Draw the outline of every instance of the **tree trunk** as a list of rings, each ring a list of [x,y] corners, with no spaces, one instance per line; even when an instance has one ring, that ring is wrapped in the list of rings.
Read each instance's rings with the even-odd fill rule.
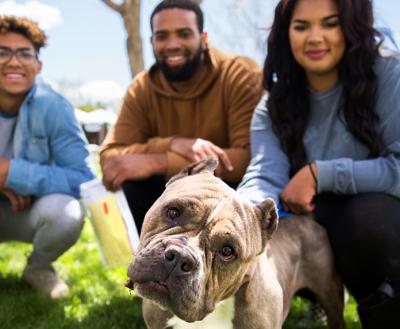
[[[142,42],[140,32],[140,0],[126,0],[120,4],[115,3],[113,0],[101,0],[112,9],[118,12],[122,17],[127,34],[127,41],[126,39],[128,55],[132,77],[133,77],[144,69]]]
[[[129,60],[132,76],[133,77],[144,69],[142,42],[140,31],[140,0],[127,0],[124,2],[125,6],[125,10],[123,15],[123,19],[124,23],[127,33],[127,45]]]

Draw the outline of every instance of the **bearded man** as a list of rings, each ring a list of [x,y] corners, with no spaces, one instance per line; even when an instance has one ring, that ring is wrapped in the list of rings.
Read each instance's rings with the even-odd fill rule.
[[[103,181],[106,187],[112,190],[123,188],[139,231],[147,211],[163,191],[167,180],[191,162],[198,161],[211,155],[218,156],[220,164],[216,171],[217,175],[234,188],[240,181],[250,160],[249,145],[249,127],[253,111],[262,95],[261,73],[257,64],[249,58],[238,56],[229,56],[208,45],[207,40],[207,33],[203,31],[203,12],[192,0],[163,0],[153,10],[150,20],[152,34],[151,40],[156,62],[150,69],[139,74],[134,78],[125,96],[119,117],[116,124],[106,137],[101,149],[101,164],[103,172]]]

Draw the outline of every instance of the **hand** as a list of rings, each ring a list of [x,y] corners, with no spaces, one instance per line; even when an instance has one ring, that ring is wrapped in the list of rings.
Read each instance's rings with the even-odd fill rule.
[[[0,157],[0,190],[4,187],[4,183],[5,184],[8,177],[10,164],[10,160],[6,159]]]
[[[296,174],[289,182],[286,186],[281,194],[280,199],[283,205],[284,211],[291,211],[297,214],[308,213],[312,212],[316,206],[313,203],[313,199],[316,193],[316,184],[307,165],[300,169]],[[314,162],[312,165],[315,173],[317,176],[317,167]]]
[[[25,210],[31,206],[32,202],[32,197],[30,196],[24,196],[16,194],[13,190],[9,189],[4,189],[0,191],[8,198],[11,204],[12,210],[15,212],[17,212]]]
[[[118,155],[112,158],[103,165],[103,183],[107,189],[114,191],[120,188],[123,182],[127,180],[138,180],[145,179],[157,174],[164,174],[167,168],[167,158],[165,154],[126,154],[124,155]]]
[[[178,137],[173,139],[170,146],[170,150],[180,155],[193,162],[202,160],[210,156],[217,156],[221,165],[228,171],[233,171],[234,168],[230,160],[225,151],[211,142],[200,138],[195,139]],[[221,170],[216,170],[216,172],[220,172]]]

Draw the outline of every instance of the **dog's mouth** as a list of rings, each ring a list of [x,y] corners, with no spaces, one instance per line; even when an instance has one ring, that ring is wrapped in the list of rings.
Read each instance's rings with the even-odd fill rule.
[[[132,280],[128,279],[125,283],[124,286],[130,290],[134,290],[134,282]]]
[[[146,295],[150,292],[151,295],[157,294],[164,295],[169,295],[169,290],[168,286],[165,282],[161,281],[155,281],[135,282],[129,278],[125,283],[125,287],[131,290],[135,291],[141,295],[146,294],[142,297],[147,297]]]
[[[150,281],[135,280],[129,277],[125,284],[125,287],[134,291],[137,296],[150,300],[162,309],[170,311],[182,319],[188,322],[198,321],[204,318],[210,311],[204,310],[200,304],[200,299],[187,291],[188,290],[192,292],[199,289],[186,289],[182,283],[179,288],[176,284],[171,284],[170,282],[157,279],[149,280]]]

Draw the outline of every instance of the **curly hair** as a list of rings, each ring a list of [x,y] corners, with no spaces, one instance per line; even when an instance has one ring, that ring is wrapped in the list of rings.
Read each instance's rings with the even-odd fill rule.
[[[31,41],[37,53],[39,52],[41,48],[45,46],[47,42],[47,37],[43,30],[39,28],[38,24],[30,19],[17,17],[13,16],[0,15],[0,34],[12,32],[20,34],[24,36]]]
[[[339,118],[343,117],[347,128],[355,138],[368,147],[370,158],[377,157],[383,149],[382,139],[376,129],[379,119],[375,111],[377,88],[377,79],[373,69],[374,62],[379,55],[379,47],[384,38],[373,26],[373,14],[371,0],[335,0],[339,9],[339,18],[346,44],[346,51],[339,64],[338,73],[338,78],[343,90],[341,105],[338,112]],[[289,36],[289,28],[294,9],[299,0],[281,0],[276,7],[274,19],[268,39],[268,52],[264,65],[263,86],[269,93],[267,105],[273,128],[279,139],[281,146],[287,155],[290,163],[290,175],[292,176],[307,163],[307,153],[303,142],[303,138],[310,115],[310,104],[305,71],[296,61],[291,51]]]

